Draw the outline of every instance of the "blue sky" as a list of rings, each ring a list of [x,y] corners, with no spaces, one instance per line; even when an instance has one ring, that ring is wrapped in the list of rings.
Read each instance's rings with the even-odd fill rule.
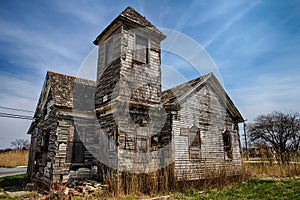
[[[202,45],[219,70],[225,89],[244,117],[250,121],[254,119],[258,114],[264,114],[274,111],[295,112],[299,111],[300,103],[300,93],[298,88],[300,83],[300,1],[293,0],[285,1],[268,0],[254,1],[226,1],[218,0],[206,1],[202,0],[186,1],[155,0],[151,1],[133,0],[113,0],[109,1],[93,0],[86,1],[48,0],[29,0],[25,1],[13,0],[1,0],[0,6],[0,106],[30,110],[34,110],[38,99],[47,70],[74,75],[78,74],[80,67],[87,56],[95,47],[92,43],[98,34],[123,10],[130,5],[158,27],[178,31]],[[0,148],[8,147],[15,138],[30,138],[25,134],[31,121],[16,119],[0,118]],[[167,66],[171,66],[187,80],[200,76],[182,59],[170,54],[164,54],[162,64]],[[10,112],[14,111],[1,109],[0,112]],[[31,113],[21,113],[17,114],[31,115]]]

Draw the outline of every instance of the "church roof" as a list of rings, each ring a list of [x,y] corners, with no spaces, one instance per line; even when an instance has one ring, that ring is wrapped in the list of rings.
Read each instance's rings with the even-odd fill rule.
[[[166,105],[176,104],[178,100],[182,98],[187,92],[193,89],[196,85],[200,83],[205,82],[206,79],[209,78],[210,74],[206,74],[208,75],[204,75],[190,81],[186,82],[182,84],[166,90],[164,92],[163,90],[162,102],[165,106]]]
[[[93,98],[96,90],[96,85],[95,81],[79,78],[71,76],[50,71],[48,71],[43,86],[35,113],[34,118],[39,117],[45,108],[47,102],[52,100],[53,106],[68,109],[74,109],[90,111],[94,110],[94,102]]]
[[[103,31],[100,35],[99,34],[93,43],[96,45],[98,44],[101,39],[109,30],[113,29],[113,27],[117,27],[121,25],[120,21],[121,22],[128,22],[142,28],[146,28],[153,31],[153,33],[155,33],[161,37],[161,40],[165,38],[166,36],[149,21],[135,10],[132,7],[128,6],[125,10],[121,12],[119,16],[114,19]]]
[[[83,89],[93,88],[97,87],[95,81],[80,78],[50,71],[48,71],[46,77],[46,81],[48,78],[48,83],[50,86],[50,90],[52,97],[54,105],[62,107],[73,108],[74,93],[76,93],[79,88],[79,86]]]
[[[128,7],[119,15],[129,20],[145,27],[151,28],[152,29],[159,33],[164,34],[161,31],[156,28],[153,24],[131,7],[130,6]]]
[[[213,73],[209,73],[209,74],[204,75],[192,80],[177,86],[167,90],[163,91],[162,97],[162,101],[163,105],[167,107],[170,106],[175,106],[180,105],[181,102],[189,96],[196,90],[206,84],[210,84],[221,100],[227,108],[231,114],[237,122],[243,122],[244,120],[242,116],[238,110],[235,106],[230,98]]]

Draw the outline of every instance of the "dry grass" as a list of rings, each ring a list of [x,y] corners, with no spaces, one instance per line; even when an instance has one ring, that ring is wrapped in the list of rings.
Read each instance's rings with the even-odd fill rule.
[[[252,177],[261,178],[282,178],[291,177],[295,178],[300,176],[300,162],[295,162],[288,164],[290,165],[284,164],[286,165],[280,165],[274,162],[271,166],[268,162],[244,162],[243,166],[245,173],[249,173]]]
[[[23,166],[27,166],[28,160],[28,155],[30,153],[26,150],[13,150],[11,151],[0,153],[0,167],[12,167]]]

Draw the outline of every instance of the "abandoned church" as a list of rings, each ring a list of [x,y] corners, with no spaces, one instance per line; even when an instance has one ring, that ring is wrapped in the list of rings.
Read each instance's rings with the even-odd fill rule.
[[[206,177],[209,171],[225,170],[228,175],[234,175],[238,173],[242,165],[238,123],[245,121],[213,73],[206,74],[200,77],[164,91],[161,87],[161,43],[166,37],[163,33],[132,8],[128,7],[107,26],[93,43],[98,46],[97,80],[93,81],[48,71],[46,76],[33,119],[28,131],[31,136],[31,142],[27,173],[31,180],[50,187],[54,184],[62,183],[78,179],[87,179],[105,182],[112,177],[116,184],[123,184],[127,174],[151,174],[168,169],[169,181],[191,180],[202,179]]]

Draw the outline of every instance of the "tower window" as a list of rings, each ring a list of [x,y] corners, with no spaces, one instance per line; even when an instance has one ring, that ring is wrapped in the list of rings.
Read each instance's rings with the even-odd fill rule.
[[[106,42],[105,47],[105,66],[107,66],[112,62],[113,58],[113,38],[111,38]]]
[[[135,41],[134,56],[134,60],[135,60],[142,63],[149,63],[149,52],[148,43],[148,39],[145,38],[141,36],[137,35],[136,34]]]

